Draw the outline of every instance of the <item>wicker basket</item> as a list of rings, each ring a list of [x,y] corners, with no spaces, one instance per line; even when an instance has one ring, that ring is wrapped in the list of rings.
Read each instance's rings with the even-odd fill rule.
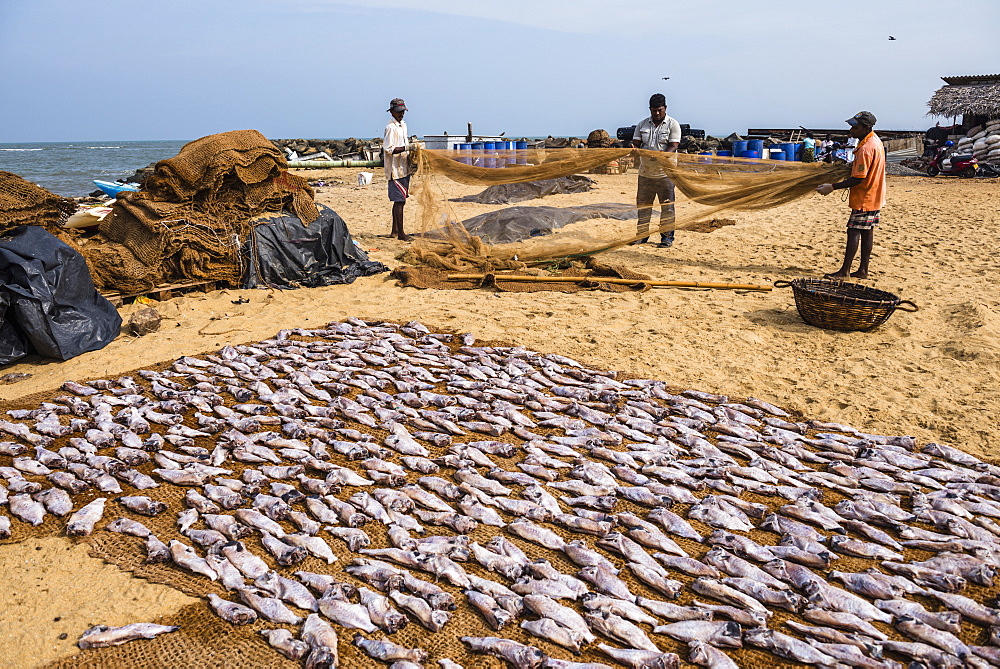
[[[781,288],[790,286],[793,290],[796,306],[800,315],[805,322],[821,328],[843,331],[870,331],[885,322],[897,308],[910,312],[917,311],[917,305],[908,300],[902,300],[894,294],[859,284],[829,279],[798,278],[792,281],[779,281],[774,283],[775,287]]]

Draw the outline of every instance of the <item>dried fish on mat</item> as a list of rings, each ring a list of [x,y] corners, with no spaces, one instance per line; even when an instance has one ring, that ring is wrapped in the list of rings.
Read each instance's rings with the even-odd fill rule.
[[[0,442],[0,537],[59,531],[89,542],[96,553],[205,597],[209,609],[234,630],[225,643],[259,643],[253,622],[262,618],[284,627],[260,632],[274,651],[311,667],[371,662],[478,666],[484,653],[515,667],[677,667],[682,654],[706,666],[756,665],[781,659],[826,666],[894,667],[904,659],[942,666],[985,666],[997,660],[992,646],[971,645],[1000,627],[995,578],[1000,565],[1000,468],[942,444],[919,444],[911,437],[872,435],[840,424],[810,421],[756,398],[742,400],[588,367],[561,355],[478,343],[473,336],[436,333],[416,322],[400,325],[349,320],[320,328],[287,330],[255,344],[234,346],[112,380],[70,382],[38,408],[9,410],[0,430],[11,441]],[[95,628],[86,643],[95,648],[142,633]],[[111,523],[102,519],[111,491],[117,504]]]

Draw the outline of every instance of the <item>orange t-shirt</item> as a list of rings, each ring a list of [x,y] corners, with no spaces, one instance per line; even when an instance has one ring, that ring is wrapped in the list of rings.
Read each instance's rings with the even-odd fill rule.
[[[852,210],[869,211],[876,211],[881,210],[885,203],[885,151],[882,141],[874,132],[870,132],[859,144],[854,153],[851,176],[862,179],[861,183],[850,188],[849,197],[849,205]]]

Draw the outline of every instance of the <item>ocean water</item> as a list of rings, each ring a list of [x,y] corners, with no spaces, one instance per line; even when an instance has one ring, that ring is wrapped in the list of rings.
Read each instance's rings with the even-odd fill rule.
[[[96,190],[93,179],[109,181],[129,178],[136,170],[159,160],[173,157],[188,140],[166,141],[104,141],[53,143],[0,143],[0,170],[14,173],[59,195],[70,197],[86,195]]]

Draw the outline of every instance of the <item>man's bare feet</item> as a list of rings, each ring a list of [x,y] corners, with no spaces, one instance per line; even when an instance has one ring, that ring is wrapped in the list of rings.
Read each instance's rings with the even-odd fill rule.
[[[404,233],[400,233],[402,234],[396,235],[397,239],[401,241],[406,242],[412,241],[412,237]]]
[[[837,271],[839,272],[829,273],[824,275],[824,278],[834,280],[842,280],[847,278],[847,274]]]
[[[854,272],[850,274],[850,277],[858,279],[868,279],[868,273],[860,270]]]

